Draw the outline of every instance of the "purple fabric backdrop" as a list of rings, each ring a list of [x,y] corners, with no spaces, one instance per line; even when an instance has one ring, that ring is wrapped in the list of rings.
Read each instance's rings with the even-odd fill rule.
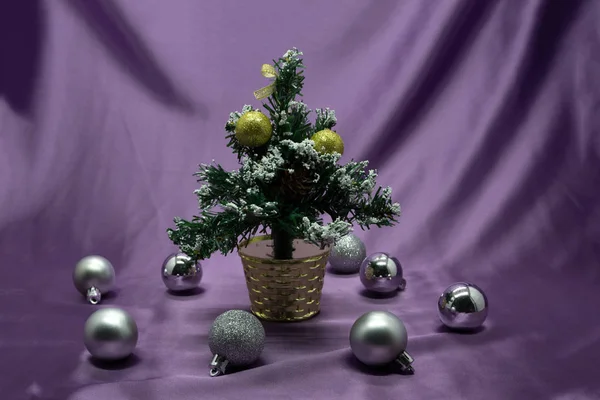
[[[32,398],[85,400],[100,399],[286,399],[600,399],[598,368],[600,361],[600,162],[600,6],[596,0],[431,0],[318,2],[157,0],[49,1],[14,0],[0,2],[0,261],[0,387],[3,400]],[[242,269],[237,254],[206,260],[202,290],[190,297],[168,295],[159,277],[160,263],[173,249],[164,233],[175,215],[190,216],[196,211],[194,173],[198,163],[215,159],[230,169],[237,165],[225,143],[223,127],[229,112],[253,101],[252,91],[266,84],[259,67],[294,45],[304,51],[307,66],[305,100],[311,108],[336,108],[347,151],[343,159],[369,159],[380,171],[380,184],[391,185],[405,212],[398,227],[358,233],[370,251],[389,251],[403,260],[408,290],[391,299],[365,297],[358,278],[327,274],[320,317],[298,324],[265,324],[268,338],[261,362],[255,368],[218,378],[208,378],[207,330],[214,317],[227,309],[249,307]],[[78,258],[99,253],[115,263],[119,290],[102,304],[122,306],[136,318],[141,333],[135,358],[113,367],[91,363],[82,344],[83,323],[96,308],[85,304],[72,285],[71,272]],[[408,351],[415,357],[415,376],[401,376],[389,371],[368,371],[352,359],[347,338],[351,324],[363,311],[387,309],[402,317],[410,334]],[[486,290],[491,306],[485,330],[473,335],[452,334],[440,328],[434,304],[445,286],[460,280],[472,281]]]

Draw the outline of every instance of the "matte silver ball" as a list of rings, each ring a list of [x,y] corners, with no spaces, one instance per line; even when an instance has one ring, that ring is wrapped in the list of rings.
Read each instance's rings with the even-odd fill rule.
[[[138,329],[135,320],[125,311],[121,309],[112,307],[108,308],[103,308],[95,312],[87,319],[84,329],[84,342],[85,346],[91,355],[101,360],[109,361],[120,360],[130,355],[135,348],[138,340]]]
[[[189,262],[192,258],[183,253],[175,253],[166,258],[162,265],[161,273],[162,281],[169,290],[177,292],[190,290],[196,288],[201,281],[203,274],[202,268],[199,262],[190,265]]]
[[[95,255],[82,258],[76,265],[73,274],[73,281],[75,286],[78,291],[86,296],[89,303],[96,304],[100,302],[102,296],[113,289],[115,281],[115,272],[113,266],[106,258]]]
[[[360,268],[360,279],[365,288],[370,291],[382,293],[387,293],[395,291],[399,289],[402,290],[405,288],[406,282],[403,276],[403,270],[401,265],[397,258],[393,257],[386,253],[378,252],[371,255],[364,259]]]
[[[478,286],[468,283],[460,282],[452,285],[447,288],[438,299],[438,315],[442,323],[450,328],[458,330],[470,330],[478,328],[482,326],[488,315],[488,302],[485,294]]]
[[[408,340],[407,330],[402,322],[398,317],[391,313],[386,311],[372,311],[364,314],[356,320],[351,329],[349,338],[352,351],[358,360],[367,365],[374,366],[378,366],[388,364],[397,359],[400,354],[406,349]]]
[[[229,364],[239,366],[246,366],[256,361],[263,351],[266,336],[264,328],[261,322],[252,314],[246,311],[240,310],[230,310],[218,316],[214,321],[209,331],[208,340],[210,350],[220,361],[211,367],[217,371],[222,364],[224,369],[225,365]],[[214,375],[219,374],[215,372]]]
[[[363,242],[355,234],[348,234],[338,240],[331,250],[328,260],[333,271],[344,274],[354,273],[358,272],[363,261],[366,257],[366,248]]]

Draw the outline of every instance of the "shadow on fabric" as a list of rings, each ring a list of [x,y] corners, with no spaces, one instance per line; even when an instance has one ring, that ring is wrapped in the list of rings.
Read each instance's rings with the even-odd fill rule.
[[[115,371],[131,368],[139,364],[142,360],[139,356],[135,354],[131,354],[131,355],[122,360],[110,361],[102,360],[90,355],[88,358],[88,360],[91,364],[97,368],[104,370],[108,370]]]
[[[410,129],[419,119],[427,109],[428,104],[434,97],[437,92],[451,76],[453,72],[459,65],[459,61],[476,36],[481,26],[485,23],[487,16],[491,14],[496,2],[464,1],[458,6],[453,18],[448,23],[431,52],[432,56],[428,58],[421,69],[423,71],[408,90],[402,101],[398,106],[394,117],[389,122],[382,133],[380,140],[373,142],[358,159],[372,160],[371,167],[379,170],[393,156],[395,152],[408,138],[410,134],[417,131]]]
[[[405,377],[409,378],[413,374],[401,371],[400,366],[396,362],[381,366],[369,366],[363,363],[356,358],[349,348],[345,353],[343,361],[347,366],[366,375],[375,376],[387,376],[394,375],[396,379],[391,379],[386,382],[390,385],[396,385],[398,377]]]
[[[431,217],[431,230],[435,232],[445,222],[443,217],[449,209],[456,210],[472,196],[476,195],[481,186],[482,179],[491,171],[519,132],[518,128],[526,116],[548,74],[563,38],[581,7],[581,1],[574,0],[569,2],[546,1],[539,11],[538,21],[529,39],[529,51],[527,51],[502,107],[487,128],[486,140],[470,162],[459,182],[449,194],[439,212]],[[544,170],[548,166],[540,161],[527,177],[524,186],[538,191],[534,194],[526,190],[518,191],[518,199],[508,203],[512,211],[519,210],[509,218],[502,214],[502,221],[495,221],[495,228],[486,235],[485,241],[489,242],[498,235],[498,230],[506,230],[505,222],[512,223],[519,220],[530,207],[532,202],[538,199],[555,175]],[[565,132],[570,126],[564,115],[549,116],[557,119],[557,126],[561,129],[553,133],[546,144],[547,150],[546,154],[551,155],[556,165],[565,160],[565,152],[570,141]],[[541,184],[538,179],[546,179]],[[517,209],[513,204],[521,204]]]
[[[0,61],[0,98],[4,98],[12,110],[20,116],[30,117],[36,82],[39,72],[45,24],[45,16],[39,0],[21,0],[17,1],[0,1]]]
[[[206,109],[195,104],[178,88],[160,65],[141,36],[128,20],[118,5],[112,0],[95,1],[75,0],[68,0],[67,3],[71,8],[85,23],[98,40],[131,78],[147,90],[159,101],[168,106],[187,113],[198,112],[201,116],[206,116]]]

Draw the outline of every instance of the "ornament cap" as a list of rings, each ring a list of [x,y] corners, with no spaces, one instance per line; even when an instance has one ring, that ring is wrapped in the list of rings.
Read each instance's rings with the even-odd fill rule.
[[[400,283],[399,286],[399,290],[404,291],[406,287],[406,279],[403,278]]]
[[[102,296],[100,290],[94,286],[93,286],[87,290],[86,294],[86,298],[89,304],[95,305],[98,304],[101,300]]]
[[[219,375],[224,375],[225,373],[226,368],[229,363],[229,361],[224,357],[217,354],[215,354],[212,359],[210,363],[210,368],[209,375],[212,377],[221,376]]]
[[[414,369],[411,364],[415,361],[414,360],[406,351],[404,351],[396,358],[395,362],[400,365],[401,370],[403,373],[410,374],[414,374]]]

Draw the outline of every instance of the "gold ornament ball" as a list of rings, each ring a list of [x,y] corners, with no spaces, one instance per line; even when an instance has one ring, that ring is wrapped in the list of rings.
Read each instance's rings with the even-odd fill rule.
[[[317,151],[323,154],[339,153],[341,155],[344,151],[344,144],[342,138],[335,132],[329,129],[325,129],[315,133],[311,139],[315,142],[314,146]]]
[[[248,111],[241,116],[237,122],[235,129],[235,135],[239,143],[244,146],[251,147],[259,147],[268,143],[272,135],[272,127],[271,122],[268,117],[259,111]]]

